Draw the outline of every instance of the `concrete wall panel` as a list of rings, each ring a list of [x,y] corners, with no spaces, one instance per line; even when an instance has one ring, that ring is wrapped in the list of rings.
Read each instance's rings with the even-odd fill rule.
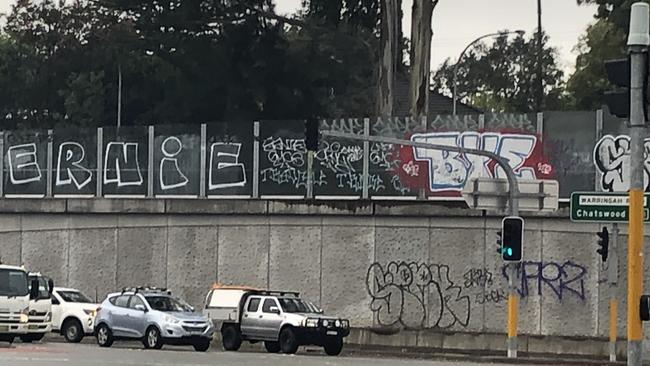
[[[21,232],[4,232],[0,234],[0,254],[0,258],[1,262],[6,264],[13,265],[21,265]]]
[[[118,290],[116,283],[116,229],[81,229],[77,230],[70,230],[69,245],[69,261],[68,286],[78,289],[91,298],[101,302],[107,294]]]
[[[154,228],[139,227],[135,228],[119,228],[117,236],[117,289],[128,286],[142,286],[146,285],[163,287],[167,286],[166,272],[167,260],[167,228]]]
[[[68,246],[69,232],[65,230],[48,230],[46,231],[30,231],[22,233],[22,260],[28,270],[33,271],[38,271],[52,278],[60,286],[68,286],[68,256],[69,250]]]
[[[269,225],[258,225],[256,226],[221,226],[219,230],[218,281],[223,284],[249,286],[267,289],[269,285],[268,275],[269,265]]]

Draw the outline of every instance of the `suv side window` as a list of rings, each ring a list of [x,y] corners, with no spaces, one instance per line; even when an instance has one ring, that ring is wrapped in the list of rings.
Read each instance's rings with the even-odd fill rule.
[[[278,306],[276,301],[272,298],[268,298],[266,299],[265,299],[263,304],[262,311],[265,313],[271,313],[271,312],[270,308],[275,306],[276,307]]]
[[[132,296],[126,295],[121,295],[116,298],[113,303],[115,306],[122,307],[123,307],[127,308],[129,299]]]
[[[135,309],[135,305],[140,305],[145,306],[143,301],[141,300],[139,296],[134,296],[136,295],[132,296],[130,301],[129,304],[129,308],[134,309]]]
[[[247,310],[247,312],[257,312],[259,308],[259,306],[261,299],[259,298],[251,298],[248,305]]]

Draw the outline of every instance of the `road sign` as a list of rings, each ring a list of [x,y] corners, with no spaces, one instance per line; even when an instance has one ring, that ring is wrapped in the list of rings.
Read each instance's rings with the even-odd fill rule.
[[[465,186],[462,191],[463,198],[471,209],[484,210],[502,210],[506,208],[509,196],[508,183],[506,179],[488,178],[472,178]],[[553,180],[518,180],[520,194],[519,197],[519,211],[554,211],[558,209],[559,185],[557,181]]]
[[[575,192],[571,194],[570,211],[570,217],[572,221],[579,222],[594,222],[627,223],[629,218],[629,197],[627,193],[623,192]],[[650,222],[650,210],[648,207],[648,203],[650,195],[646,194],[644,198],[644,222]]]

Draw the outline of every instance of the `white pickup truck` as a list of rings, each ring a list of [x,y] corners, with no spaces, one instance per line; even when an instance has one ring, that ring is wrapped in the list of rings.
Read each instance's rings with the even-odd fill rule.
[[[348,320],[324,315],[322,311],[308,301],[301,299],[297,292],[277,291],[267,291],[238,287],[214,286],[206,297],[204,313],[211,319],[216,329],[221,329],[222,343],[225,350],[234,351],[239,349],[243,341],[254,343],[263,341],[267,351],[271,353],[283,352],[289,354],[296,353],[300,345],[322,346],[328,355],[338,355],[342,350],[344,337],[350,334],[350,324]]]
[[[35,299],[38,295],[38,285],[37,281],[32,281],[31,286],[31,292],[27,271],[21,267],[0,264],[0,341],[12,343],[16,337],[19,337],[27,333],[29,306],[30,298]]]

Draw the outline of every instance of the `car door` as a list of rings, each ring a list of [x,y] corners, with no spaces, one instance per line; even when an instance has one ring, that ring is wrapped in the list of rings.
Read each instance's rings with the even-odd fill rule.
[[[129,337],[130,335],[125,327],[128,322],[127,317],[128,305],[131,295],[120,295],[112,302],[114,306],[111,308],[110,313],[111,324],[109,325],[113,332],[115,336],[120,337]]]
[[[56,292],[53,292],[51,300],[52,300],[52,330],[59,330],[61,327],[61,320],[63,309],[63,301]]]
[[[261,338],[267,340],[278,340],[279,332],[283,319],[283,315],[278,303],[275,298],[269,297],[270,298],[265,298],[262,307],[262,312],[260,318],[260,328]]]
[[[242,315],[240,327],[243,335],[248,338],[257,339],[260,335],[260,319],[261,315],[260,310],[260,305],[262,298],[258,296],[251,296],[247,301],[244,307],[244,312]]]
[[[141,296],[136,294],[130,297],[128,308],[126,309],[125,324],[125,330],[131,337],[135,337],[139,338],[144,336],[146,325],[146,312],[141,309],[146,309],[146,306]]]

